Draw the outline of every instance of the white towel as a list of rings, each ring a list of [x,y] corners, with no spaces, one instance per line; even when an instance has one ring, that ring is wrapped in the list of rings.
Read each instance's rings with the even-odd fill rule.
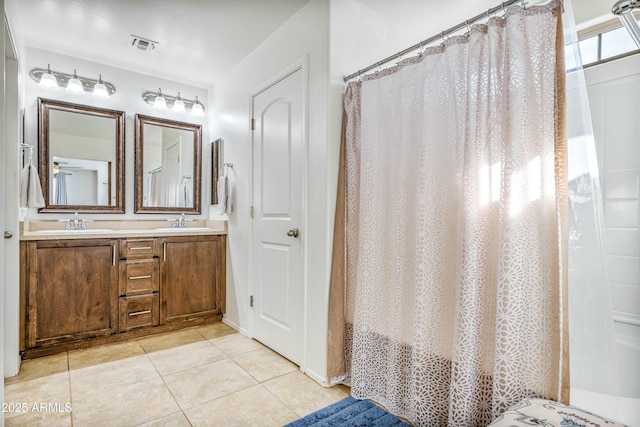
[[[227,175],[224,175],[218,178],[218,214],[230,214],[232,209],[232,187],[229,183],[229,179]]]
[[[39,177],[35,166],[30,162],[22,169],[20,180],[20,207],[36,208],[40,208],[45,206]]]

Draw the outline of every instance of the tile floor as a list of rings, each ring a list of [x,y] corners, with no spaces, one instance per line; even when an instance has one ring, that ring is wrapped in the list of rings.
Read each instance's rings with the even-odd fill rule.
[[[7,426],[164,426],[170,427],[193,426],[281,426],[346,397],[350,391],[344,386],[324,388],[300,372],[298,367],[261,344],[245,337],[226,325],[218,323],[82,350],[77,350],[31,360],[24,361],[19,375],[5,380],[5,403],[20,404],[28,410],[23,413],[9,412],[4,414]]]

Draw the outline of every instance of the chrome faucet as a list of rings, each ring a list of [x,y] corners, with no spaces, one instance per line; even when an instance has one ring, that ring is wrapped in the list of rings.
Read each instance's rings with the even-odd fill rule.
[[[178,219],[170,219],[167,221],[173,222],[172,228],[187,228],[187,221],[192,221],[189,219],[187,219],[184,213],[181,213]]]
[[[65,230],[87,230],[86,223],[88,222],[92,222],[93,220],[86,219],[82,218],[79,218],[79,213],[75,211],[73,220],[69,219],[60,219],[57,221],[66,223]]]

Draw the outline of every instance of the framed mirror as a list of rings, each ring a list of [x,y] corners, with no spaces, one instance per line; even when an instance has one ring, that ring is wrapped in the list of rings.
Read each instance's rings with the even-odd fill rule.
[[[222,165],[221,160],[223,157],[222,149],[223,150],[223,139],[217,139],[211,143],[211,205],[218,205],[218,180],[222,170]]]
[[[185,123],[137,114],[135,118],[135,213],[200,213],[201,199],[201,125]]]
[[[109,213],[124,213],[124,139],[125,113],[121,111],[111,110],[47,99],[38,98],[39,168],[45,205],[39,212],[81,211]]]

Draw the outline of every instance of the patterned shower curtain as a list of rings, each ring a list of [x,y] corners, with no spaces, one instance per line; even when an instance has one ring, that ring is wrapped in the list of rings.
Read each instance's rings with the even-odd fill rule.
[[[503,17],[492,17],[487,24],[474,25],[468,34],[449,38],[441,46],[430,48],[418,57],[406,59],[397,66],[349,84],[345,96],[343,148],[339,184],[330,303],[329,374],[333,381],[348,384],[354,397],[371,399],[420,426],[485,426],[510,405],[529,395],[568,401],[568,376],[566,322],[566,136],[564,130],[564,72],[561,2],[555,1],[544,6],[508,8]]]

